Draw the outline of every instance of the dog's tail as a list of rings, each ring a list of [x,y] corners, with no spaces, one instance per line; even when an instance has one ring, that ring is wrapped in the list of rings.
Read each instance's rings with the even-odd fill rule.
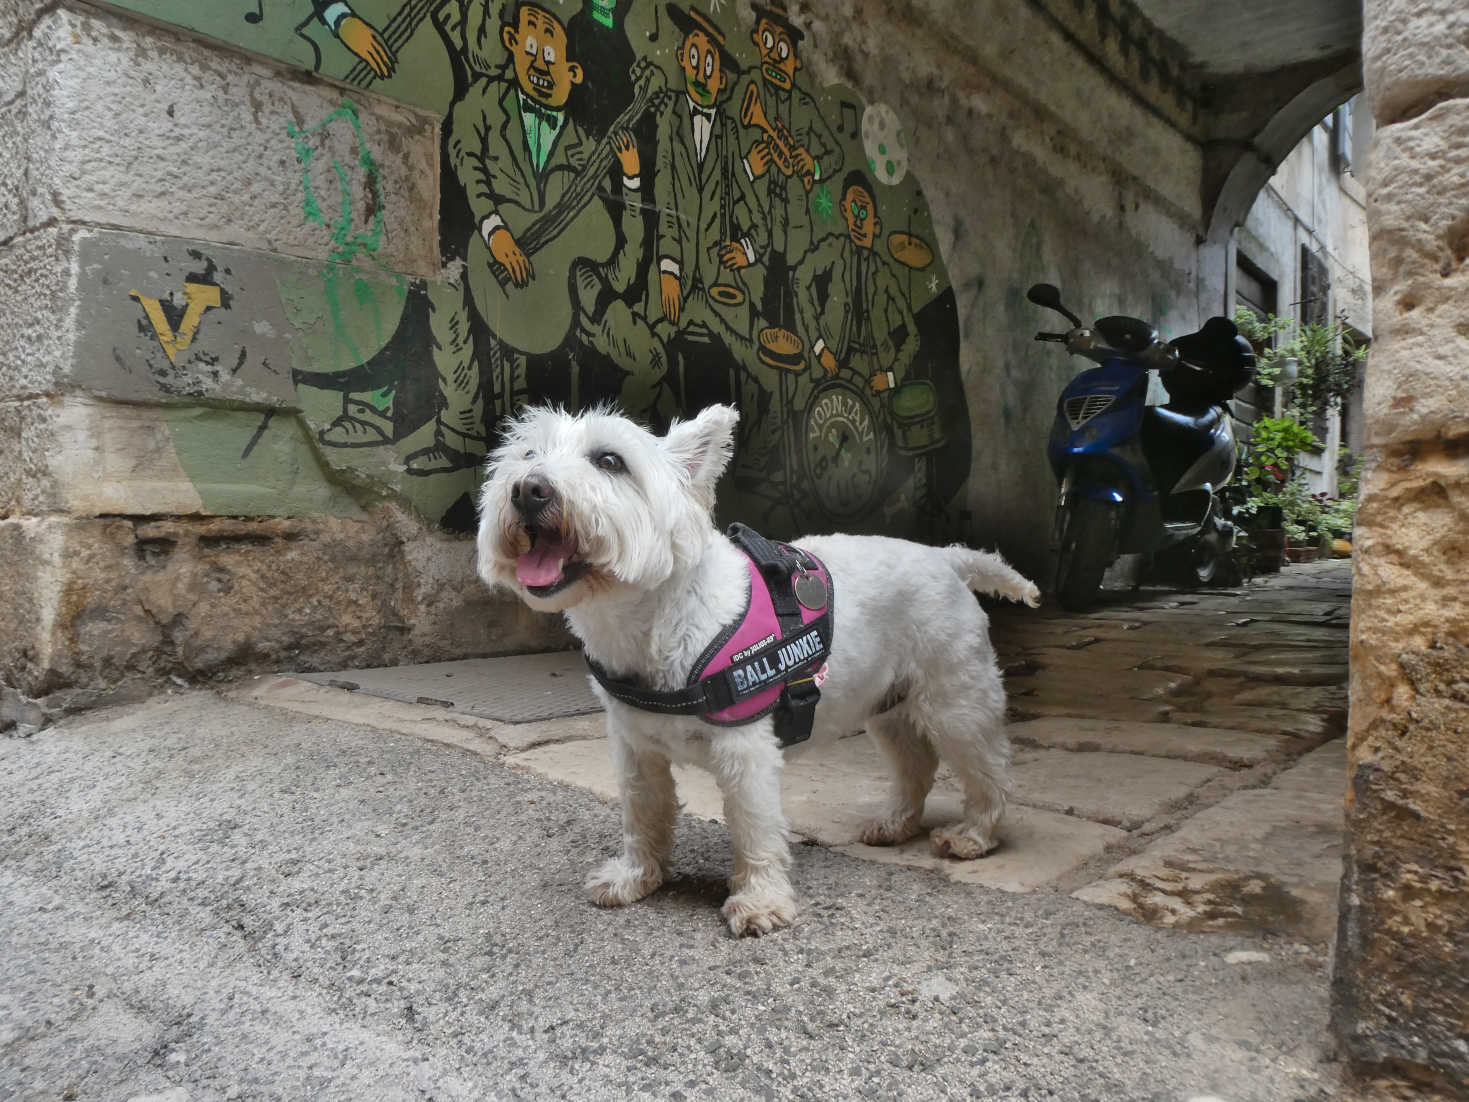
[[[942,549],[955,573],[972,590],[995,595],[1036,607],[1040,604],[1040,591],[1036,585],[1013,568],[998,553],[974,550],[957,544]]]

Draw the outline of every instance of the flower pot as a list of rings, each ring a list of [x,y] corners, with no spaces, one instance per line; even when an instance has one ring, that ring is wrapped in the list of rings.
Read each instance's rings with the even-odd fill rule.
[[[1317,543],[1297,545],[1288,545],[1286,549],[1286,556],[1291,563],[1307,563],[1316,561],[1320,558],[1321,550]]]

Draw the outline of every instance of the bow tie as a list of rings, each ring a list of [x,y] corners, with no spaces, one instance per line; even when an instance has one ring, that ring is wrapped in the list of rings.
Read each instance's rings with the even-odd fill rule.
[[[559,126],[562,117],[561,112],[541,106],[528,98],[521,96],[521,109],[523,115],[537,120],[543,124],[554,128]]]
[[[705,108],[695,105],[691,105],[691,112],[694,117],[701,117],[712,123],[714,121],[716,109],[712,107]]]

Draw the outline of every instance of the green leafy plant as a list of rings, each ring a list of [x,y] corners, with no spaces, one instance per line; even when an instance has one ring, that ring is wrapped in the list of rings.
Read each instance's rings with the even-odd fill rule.
[[[1329,325],[1304,324],[1291,346],[1298,366],[1297,377],[1291,387],[1288,411],[1304,422],[1318,422],[1329,410],[1339,408],[1354,387],[1359,367],[1367,355],[1367,347],[1355,344],[1346,329],[1342,318]]]
[[[1279,418],[1259,418],[1251,428],[1251,439],[1243,452],[1241,465],[1243,486],[1248,497],[1277,492],[1294,477],[1298,452],[1321,446],[1313,433],[1294,418],[1288,416]]]
[[[1280,344],[1275,343],[1280,335],[1296,328],[1292,320],[1271,314],[1261,318],[1245,307],[1238,307],[1233,319],[1238,329],[1255,347],[1257,360],[1255,382],[1264,389],[1280,386],[1281,376],[1289,361],[1295,361],[1297,374],[1290,386],[1286,412],[1302,423],[1311,424],[1323,418],[1328,410],[1340,407],[1355,385],[1358,369],[1367,356],[1368,348],[1353,341],[1342,314],[1330,324],[1307,324],[1300,326],[1293,338]]]
[[[1283,349],[1276,347],[1276,337],[1291,328],[1293,324],[1290,319],[1269,314],[1262,318],[1245,306],[1240,306],[1236,310],[1233,320],[1238,330],[1254,347],[1256,354],[1255,384],[1263,388],[1274,388],[1288,356]]]

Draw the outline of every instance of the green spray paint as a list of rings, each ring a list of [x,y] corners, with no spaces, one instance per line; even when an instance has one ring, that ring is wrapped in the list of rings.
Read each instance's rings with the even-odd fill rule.
[[[321,226],[329,232],[331,244],[328,264],[321,269],[327,307],[335,339],[347,349],[351,362],[360,363],[366,359],[344,316],[342,293],[349,278],[353,319],[370,318],[377,348],[386,340],[384,318],[373,283],[348,268],[359,256],[367,258],[382,271],[388,271],[374,255],[380,250],[384,228],[383,184],[380,169],[365,141],[356,105],[346,98],[339,107],[319,122],[303,129],[288,123],[287,128],[301,172],[303,218],[309,224]],[[352,127],[358,153],[357,166],[364,175],[368,192],[376,199],[371,226],[361,230],[353,230],[351,182],[346,167],[334,156],[330,165],[339,185],[335,215],[329,219],[311,180],[311,168],[318,151],[313,147],[311,137],[341,119]],[[391,384],[371,393],[369,400],[383,412],[391,408],[394,388]],[[391,272],[399,306],[406,296],[405,282],[399,274]]]

